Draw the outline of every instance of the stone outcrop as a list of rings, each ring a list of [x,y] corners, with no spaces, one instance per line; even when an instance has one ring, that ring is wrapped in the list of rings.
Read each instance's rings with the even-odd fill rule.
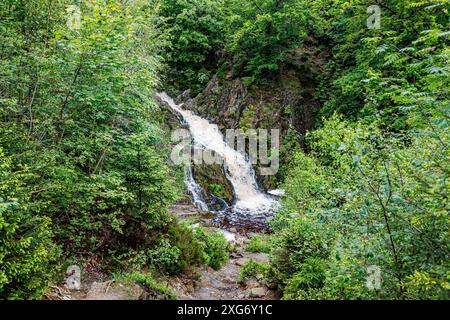
[[[316,91],[319,85],[320,74],[328,58],[328,52],[312,45],[306,46],[289,51],[289,63],[282,66],[278,75],[262,84],[257,85],[246,85],[244,79],[228,76],[233,65],[229,64],[227,72],[213,76],[202,93],[192,98],[190,90],[186,91],[177,98],[179,102],[184,103],[184,108],[189,109],[217,124],[222,131],[234,128],[251,128],[280,129],[281,144],[289,127],[295,129],[301,141],[305,134],[314,127],[320,103],[316,98]],[[269,177],[258,177],[258,181],[267,189],[273,188],[274,184]]]

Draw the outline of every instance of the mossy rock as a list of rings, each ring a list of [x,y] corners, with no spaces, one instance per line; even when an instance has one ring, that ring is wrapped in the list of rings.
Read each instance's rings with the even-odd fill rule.
[[[224,200],[230,205],[233,201],[233,189],[230,183],[227,179],[225,175],[221,165],[217,164],[207,165],[206,163],[201,165],[197,165],[193,167],[194,177],[198,184],[207,192],[208,196],[212,195],[220,198]],[[206,199],[209,200],[214,200],[212,199]]]

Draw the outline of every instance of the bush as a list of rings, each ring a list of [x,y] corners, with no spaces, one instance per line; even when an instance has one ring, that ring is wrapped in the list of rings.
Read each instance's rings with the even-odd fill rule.
[[[259,274],[264,275],[266,274],[268,268],[268,264],[260,263],[256,262],[252,260],[248,260],[243,266],[240,271],[239,282],[243,282],[247,279],[251,277],[254,277]]]
[[[164,238],[158,242],[154,249],[148,251],[149,262],[160,271],[172,274],[179,273],[188,266],[204,264],[216,269],[220,268],[228,259],[227,242],[221,232],[210,232],[200,227],[193,229],[187,225],[178,223],[174,221],[169,225],[168,232],[168,238]]]
[[[437,299],[448,300],[448,291],[450,287],[448,280],[441,280],[444,279],[449,279],[450,275],[450,271],[443,271],[444,275],[440,275],[436,276],[427,272],[422,272],[416,271],[411,275],[406,277],[402,284],[404,291],[405,296],[409,299],[419,300],[433,300]]]
[[[283,288],[292,275],[301,271],[303,264],[307,262],[309,258],[326,259],[329,254],[329,247],[330,240],[325,229],[319,225],[300,219],[295,221],[287,228],[281,232],[275,237],[270,256],[270,267],[268,273],[269,280],[274,283]]]
[[[175,246],[180,249],[180,255],[183,268],[187,266],[200,264],[203,263],[204,249],[204,245],[198,241],[196,237],[193,229],[189,226],[182,223],[172,222],[169,227],[168,233],[171,243]]]
[[[58,250],[52,239],[53,234],[50,228],[50,219],[31,215],[25,206],[28,196],[22,186],[26,173],[14,172],[11,167],[11,159],[5,156],[0,147],[0,299],[37,299],[41,297],[54,273],[55,269],[55,262],[58,256]]]
[[[262,236],[256,235],[252,237],[251,237],[249,242],[246,247],[246,251],[255,253],[259,252],[264,253],[269,253],[270,251],[270,245],[268,236]]]
[[[202,244],[203,252],[203,262],[207,265],[215,269],[219,269],[228,259],[227,242],[221,231],[209,232],[202,228],[196,228],[194,231],[194,235],[197,241]]]
[[[149,252],[149,256],[151,264],[155,266],[160,270],[171,274],[178,273],[184,268],[185,264],[181,257],[181,251],[179,247],[172,245],[167,239],[163,239],[157,246],[157,247]]]
[[[154,279],[150,273],[135,272],[131,272],[115,277],[119,281],[129,281],[136,282],[144,288],[145,292],[144,298],[148,300],[155,300],[153,299],[162,300],[176,300],[177,296],[166,284],[160,283]]]
[[[299,266],[300,271],[293,275],[287,282],[284,291],[283,299],[294,300],[312,298],[316,292],[324,286],[326,277],[325,274],[325,264],[322,259],[314,257],[310,257],[305,260],[305,262]]]

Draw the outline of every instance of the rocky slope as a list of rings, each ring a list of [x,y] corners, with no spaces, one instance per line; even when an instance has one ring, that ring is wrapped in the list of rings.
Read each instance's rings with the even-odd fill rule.
[[[288,61],[273,78],[257,85],[246,83],[246,78],[235,78],[232,74],[232,64],[225,64],[209,82],[204,91],[192,98],[189,89],[177,97],[178,102],[184,103],[184,108],[193,110],[199,115],[217,124],[222,131],[239,128],[244,129],[248,128],[279,129],[282,149],[290,127],[301,143],[305,134],[315,126],[316,117],[321,105],[317,98],[320,85],[321,74],[329,56],[329,52],[313,45],[306,45],[291,51]],[[277,177],[260,177],[256,171],[260,185],[266,189],[275,188]],[[225,177],[214,177],[208,181],[214,184],[227,183]],[[199,176],[209,176],[201,167],[198,171]],[[285,161],[282,154],[281,162]],[[207,187],[208,183],[204,183]]]

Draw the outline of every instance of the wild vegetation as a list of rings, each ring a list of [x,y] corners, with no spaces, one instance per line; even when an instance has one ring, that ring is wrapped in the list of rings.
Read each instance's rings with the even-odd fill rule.
[[[308,109],[310,100],[321,106],[315,114],[314,129],[300,136],[293,125],[281,148],[281,166],[276,181],[285,191],[281,208],[270,224],[274,234],[253,238],[246,250],[269,252],[269,264],[248,263],[241,271],[241,278],[262,273],[285,299],[447,299],[450,286],[449,194],[450,152],[450,97],[449,0],[352,0],[137,0],[133,1],[91,0],[1,0],[0,13],[0,299],[39,299],[66,266],[75,262],[85,269],[117,274],[160,293],[158,297],[171,299],[176,297],[168,288],[154,280],[153,274],[177,274],[193,265],[204,264],[216,269],[228,260],[227,244],[222,235],[180,224],[168,211],[168,206],[183,197],[183,170],[168,163],[171,143],[165,125],[166,118],[153,99],[154,90],[163,87],[178,93],[188,88],[195,94],[202,92],[215,74],[221,81],[240,79],[248,91],[269,91],[291,69],[311,80],[312,92],[302,107]],[[308,62],[298,53],[329,51],[323,68],[311,74]],[[368,28],[369,7],[376,4],[381,11],[379,28]],[[294,106],[287,106],[281,115],[293,123],[303,116]],[[381,283],[367,286],[368,272],[371,268],[380,271]],[[260,112],[242,114],[240,122],[245,129]],[[216,194],[225,193],[223,185],[211,185]]]
[[[0,9],[1,64],[0,96],[1,112],[0,135],[1,164],[0,269],[0,298],[39,298],[60,267],[76,261],[88,269],[113,270],[150,265],[162,272],[178,272],[188,264],[204,262],[217,266],[221,263],[222,246],[206,232],[198,236],[176,222],[167,212],[168,205],[180,197],[182,190],[182,174],[175,168],[169,168],[166,162],[168,151],[159,111],[153,100],[153,91],[158,82],[161,67],[160,48],[162,44],[155,29],[155,12],[149,1],[136,1],[129,5],[124,1],[93,0],[80,2],[81,20],[70,28],[66,24],[68,7],[73,1],[15,1],[4,0]],[[196,247],[184,242],[198,238]]]
[[[447,299],[449,286],[449,240],[448,236],[449,188],[449,48],[449,2],[420,0],[398,1],[315,1],[287,0],[225,1],[216,1],[217,23],[223,26],[226,35],[216,58],[218,76],[231,69],[233,77],[241,78],[249,90],[270,90],[270,84],[277,82],[286,70],[297,67],[292,51],[307,46],[325,47],[332,53],[315,88],[314,99],[321,104],[314,128],[298,143],[292,143],[292,137],[285,140],[282,149],[281,181],[286,193],[282,200],[283,207],[271,223],[275,234],[270,237],[270,266],[266,276],[283,292],[285,299]],[[379,268],[382,284],[372,290],[366,286],[368,271],[373,266]],[[381,11],[380,28],[367,28],[372,12],[368,8],[376,4]],[[260,238],[253,238],[249,250],[263,250]],[[216,50],[214,44],[204,61],[209,61]],[[251,264],[242,269],[244,275],[256,268]],[[188,67],[176,69],[181,73],[191,71]],[[171,54],[184,54],[174,47]],[[258,113],[252,108],[252,118]]]

